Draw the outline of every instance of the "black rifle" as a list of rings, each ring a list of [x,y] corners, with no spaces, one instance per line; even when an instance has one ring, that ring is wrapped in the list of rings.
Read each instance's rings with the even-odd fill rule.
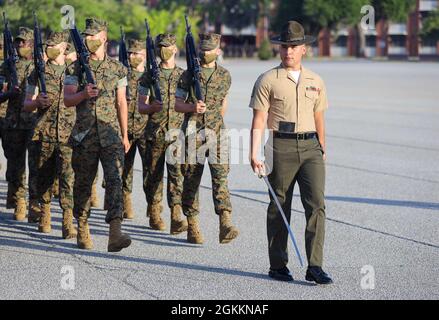
[[[186,53],[187,69],[190,74],[193,86],[195,97],[198,101],[204,101],[204,100],[201,88],[201,70],[200,61],[197,53],[195,47],[195,42],[192,34],[191,27],[188,21],[188,17],[185,15],[186,29],[186,37],[185,41],[186,47]]]
[[[154,95],[154,99],[157,101],[162,102],[162,98],[160,88],[160,71],[157,62],[155,52],[155,46],[150,34],[150,30],[149,25],[145,18],[145,24],[147,32],[146,42],[147,56],[147,72],[151,75],[152,81],[152,87]]]
[[[119,61],[127,68],[128,72],[128,79],[130,79],[131,71],[131,67],[128,60],[128,56],[126,44],[125,39],[125,34],[123,30],[123,29],[122,25],[120,28],[121,39],[120,37],[119,52]],[[126,94],[127,100],[131,100],[130,95],[129,86],[127,86],[126,89]]]
[[[18,77],[16,69],[16,64],[19,60],[17,52],[13,42],[11,33],[8,25],[9,23],[6,17],[5,12],[3,12],[4,28],[3,34],[4,40],[4,62],[9,74],[8,85],[10,91],[19,86],[18,81]]]
[[[70,35],[76,51],[81,68],[82,73],[85,74],[87,83],[91,84],[96,85],[96,83],[91,72],[88,61],[89,57],[89,53],[84,43],[82,38],[79,33],[75,25],[74,27],[70,29]]]
[[[45,78],[45,63],[43,53],[43,47],[40,30],[36,14],[37,13],[33,12],[34,18],[34,65],[36,73],[36,77],[39,83],[40,87],[40,93],[47,94]]]

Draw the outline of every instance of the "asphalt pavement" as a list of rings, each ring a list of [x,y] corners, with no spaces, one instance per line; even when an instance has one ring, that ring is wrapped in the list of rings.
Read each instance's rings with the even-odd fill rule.
[[[317,286],[305,281],[305,268],[300,268],[291,245],[289,266],[296,281],[292,283],[280,283],[267,278],[268,264],[266,231],[267,187],[252,172],[248,163],[248,144],[244,143],[232,149],[242,158],[231,166],[229,181],[234,220],[241,233],[237,240],[224,246],[218,243],[218,217],[214,214],[209,169],[205,168],[200,194],[202,231],[205,238],[205,245],[193,245],[186,242],[185,235],[172,236],[168,233],[150,230],[145,216],[146,203],[142,188],[141,162],[138,155],[135,162],[133,204],[136,216],[133,221],[124,221],[123,228],[133,239],[133,245],[119,253],[106,253],[108,226],[104,221],[105,211],[93,208],[90,223],[95,249],[89,252],[77,249],[75,241],[61,239],[61,211],[55,199],[53,203],[53,229],[51,234],[38,234],[36,225],[12,221],[12,211],[5,208],[7,184],[4,177],[6,162],[1,153],[0,193],[0,299],[309,299],[439,299],[439,94],[438,85],[439,63],[349,61],[305,61],[305,66],[320,74],[327,84],[330,108],[326,114],[327,126],[327,167],[326,198],[327,216],[324,270],[332,275],[335,283],[328,287]],[[227,127],[235,129],[245,136],[245,130],[250,128],[252,113],[248,106],[252,87],[258,75],[278,64],[276,60],[261,62],[254,60],[227,60],[222,64],[231,71],[233,81],[229,99],[229,110],[225,119]],[[291,224],[303,256],[305,219],[297,187],[293,201]],[[164,216],[169,229],[170,212],[166,207]],[[101,205],[103,201],[103,189],[99,187]]]

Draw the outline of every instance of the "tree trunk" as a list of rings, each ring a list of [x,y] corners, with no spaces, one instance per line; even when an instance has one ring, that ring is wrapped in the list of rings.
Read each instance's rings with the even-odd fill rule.
[[[331,44],[330,33],[329,29],[325,27],[326,28],[321,29],[318,36],[319,56],[325,57],[329,57],[330,55],[330,46]]]
[[[419,45],[420,47],[419,34],[420,17],[419,8],[419,0],[418,0],[417,5],[415,11],[410,13],[407,25],[408,32],[407,39],[407,44],[406,44],[408,56],[410,57],[417,58],[419,57]]]
[[[378,22],[377,26],[376,47],[376,52],[378,57],[384,57],[388,56],[388,33],[389,25],[387,20],[382,19]]]

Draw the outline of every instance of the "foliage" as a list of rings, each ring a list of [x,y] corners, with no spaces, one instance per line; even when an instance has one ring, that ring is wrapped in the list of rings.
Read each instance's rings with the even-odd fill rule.
[[[273,56],[271,45],[268,39],[264,39],[261,44],[258,53],[258,58],[261,60],[268,60],[272,58]]]

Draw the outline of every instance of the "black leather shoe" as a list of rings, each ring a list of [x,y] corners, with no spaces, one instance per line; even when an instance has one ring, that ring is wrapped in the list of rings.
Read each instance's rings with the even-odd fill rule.
[[[333,281],[329,276],[329,275],[324,272],[321,267],[308,267],[305,279],[308,281],[312,281],[318,283],[316,284],[321,284],[325,285],[334,283],[333,282]]]
[[[291,273],[287,267],[283,267],[282,269],[278,269],[276,270],[270,269],[268,276],[272,278],[279,281],[283,281],[290,282],[294,281],[293,277],[292,277]]]

